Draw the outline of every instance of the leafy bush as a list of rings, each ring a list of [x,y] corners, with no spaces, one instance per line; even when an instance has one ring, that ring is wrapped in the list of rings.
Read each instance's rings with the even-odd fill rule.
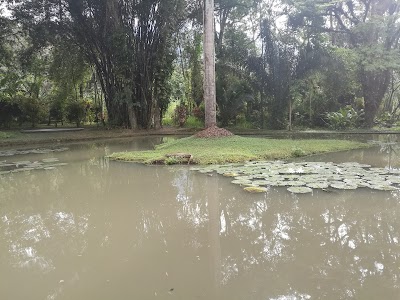
[[[388,112],[384,112],[377,118],[377,122],[378,126],[388,128],[390,128],[394,126],[398,120],[399,116],[397,115],[393,115],[392,113]]]
[[[174,121],[173,119],[169,117],[165,117],[164,119],[163,117],[162,124],[164,126],[172,126],[174,125]]]
[[[51,119],[52,120],[55,122],[55,126],[57,127],[57,123],[63,123],[65,111],[65,106],[63,102],[64,101],[56,100],[51,104],[49,112],[49,124]]]
[[[16,121],[20,118],[22,113],[20,108],[19,107],[16,103],[12,103],[8,101],[4,100],[0,100],[0,126],[9,127],[10,127],[12,123]]]
[[[162,117],[162,125],[165,126],[173,126],[175,121],[175,110],[178,105],[178,104],[175,100],[168,105],[168,107]]]
[[[67,107],[67,119],[72,123],[76,123],[77,127],[81,126],[82,120],[83,122],[86,116],[86,102],[80,101],[81,102],[76,101],[75,102],[71,102]]]
[[[236,116],[236,118],[234,126],[235,128],[244,129],[251,129],[255,128],[255,127],[252,122],[251,122],[247,120],[245,115],[244,114],[240,114]]]
[[[103,109],[101,105],[101,104],[90,105],[89,116],[89,120],[90,124],[93,120],[97,125],[100,121],[101,122],[104,124],[104,118],[102,113]]]
[[[364,111],[362,110],[356,111],[352,106],[348,105],[335,112],[331,112],[326,115],[328,123],[330,127],[336,130],[347,129],[358,128],[362,125],[364,118]]]
[[[192,128],[204,128],[204,121],[200,120],[197,118],[193,116],[189,116],[186,121],[185,123],[185,127]]]
[[[18,99],[20,100],[20,104],[19,106],[22,112],[22,117],[23,121],[28,122],[30,122],[32,127],[34,127],[43,119],[45,119],[45,115],[43,107],[38,98],[30,97],[24,97],[22,96]]]

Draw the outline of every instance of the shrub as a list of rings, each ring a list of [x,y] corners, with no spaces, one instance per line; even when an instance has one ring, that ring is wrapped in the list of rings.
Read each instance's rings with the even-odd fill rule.
[[[80,127],[82,122],[85,118],[86,114],[86,102],[80,101],[75,101],[70,103],[67,107],[67,119],[72,123],[76,123],[77,127]]]
[[[362,110],[356,111],[352,106],[348,105],[335,112],[331,112],[326,115],[328,123],[330,127],[336,130],[345,129],[359,128],[362,124],[364,119],[364,111]]]
[[[29,97],[25,97],[21,96],[19,99],[20,103],[19,107],[21,108],[22,114],[22,120],[26,122],[30,122],[32,127],[36,127],[37,124],[43,119],[45,119],[45,115],[43,107],[40,102],[38,98]]]
[[[236,128],[245,129],[250,129],[254,128],[254,126],[251,122],[247,120],[245,115],[243,114],[238,114],[240,115],[236,116],[235,125]]]
[[[51,104],[49,112],[49,126],[52,119],[55,123],[56,128],[57,127],[57,123],[63,123],[65,111],[65,107],[63,102],[59,100],[56,100]]]
[[[162,124],[164,126],[173,126],[174,124],[174,120],[172,118],[166,117],[164,119],[163,117]]]
[[[384,127],[389,128],[393,127],[396,123],[398,119],[398,115],[394,115],[389,112],[383,112],[377,119],[377,123],[380,127]]]
[[[193,116],[189,116],[186,121],[185,123],[185,127],[192,128],[204,128],[204,122]]]
[[[0,100],[0,126],[9,127],[11,126],[11,124],[21,118],[22,113],[20,108],[16,103],[12,103],[6,100]]]

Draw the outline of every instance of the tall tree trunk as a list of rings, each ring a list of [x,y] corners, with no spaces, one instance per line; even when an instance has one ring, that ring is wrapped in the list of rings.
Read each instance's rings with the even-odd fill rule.
[[[154,101],[153,108],[154,108],[153,113],[153,125],[154,129],[160,129],[162,127],[161,124],[161,110],[159,106],[158,101]]]
[[[130,127],[132,129],[138,129],[137,117],[134,109],[132,105],[128,105],[128,111]]]
[[[205,113],[205,127],[208,128],[216,125],[216,100],[215,77],[215,53],[214,26],[214,0],[205,0],[204,17],[204,65],[205,69],[204,74],[205,75],[204,82],[204,91]]]

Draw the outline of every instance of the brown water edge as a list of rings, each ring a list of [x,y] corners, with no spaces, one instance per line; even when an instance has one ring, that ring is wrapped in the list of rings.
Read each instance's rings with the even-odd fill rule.
[[[190,172],[187,167],[150,167],[127,163],[110,162],[103,157],[110,151],[120,151],[132,147],[136,149],[149,147],[140,143],[130,145],[118,144],[83,145],[72,147],[70,151],[50,155],[70,164],[52,171],[19,173],[0,178],[0,299],[250,299],[398,299],[400,266],[399,223],[400,204],[398,192],[377,192],[365,189],[333,193],[317,192],[310,196],[295,196],[279,188],[271,188],[266,194],[256,195],[246,193],[227,178]],[[307,159],[319,160],[367,162],[376,166],[386,166],[389,155],[375,148],[332,154]],[[16,158],[20,160],[38,159],[38,155],[29,155]],[[393,167],[399,167],[398,157],[391,158]]]
[[[1,129],[12,137],[0,140],[0,148],[14,146],[50,145],[55,144],[66,143],[85,142],[106,139],[146,137],[153,136],[191,136],[202,129],[196,128],[188,128],[166,127],[156,130],[111,129],[100,127],[90,126],[81,131],[49,132],[23,133],[18,130],[11,130]],[[377,139],[389,139],[396,140],[400,137],[400,132],[390,131],[365,130],[345,131],[341,132],[337,131],[315,130],[292,131],[280,130],[265,130],[243,129],[237,129],[231,128],[230,131],[237,135],[262,137],[271,138],[298,139],[346,139],[362,141]],[[57,128],[45,126],[44,130],[51,130]]]
[[[2,130],[10,135],[10,138],[0,139],[0,148],[4,147],[17,146],[47,145],[71,143],[104,140],[108,139],[109,140],[125,138],[128,139],[134,139],[139,137],[170,136],[174,136],[189,135],[193,134],[197,130],[185,128],[173,128],[167,127],[157,130],[142,130],[120,129],[112,129],[92,127],[88,127],[80,131],[66,131],[62,132],[56,131],[45,132],[23,133],[18,130]],[[46,127],[47,130],[52,128]]]

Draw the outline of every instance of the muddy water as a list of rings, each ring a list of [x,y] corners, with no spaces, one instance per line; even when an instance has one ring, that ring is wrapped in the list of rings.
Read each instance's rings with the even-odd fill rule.
[[[216,175],[210,176],[190,171],[187,167],[149,167],[133,164],[108,161],[103,157],[112,151],[149,148],[160,141],[157,137],[120,142],[70,146],[69,151],[44,154],[28,154],[0,158],[9,161],[38,160],[55,157],[69,164],[52,170],[35,170],[0,177],[0,299],[72,299],[76,300],[121,299],[323,299],[400,299],[400,192],[381,192],[364,189],[326,193],[317,191],[310,195],[293,196],[283,188],[270,188],[267,194],[256,195],[246,193],[239,187],[230,183],[230,179]],[[375,166],[400,167],[400,161],[394,153],[384,148],[377,148],[306,158],[311,160],[367,162]]]

